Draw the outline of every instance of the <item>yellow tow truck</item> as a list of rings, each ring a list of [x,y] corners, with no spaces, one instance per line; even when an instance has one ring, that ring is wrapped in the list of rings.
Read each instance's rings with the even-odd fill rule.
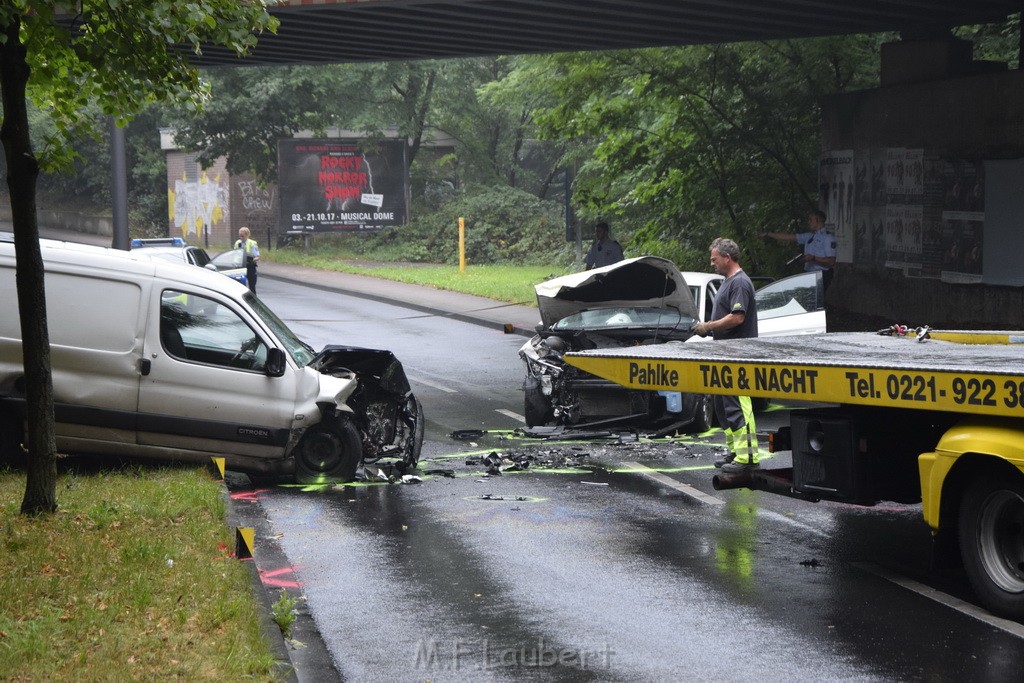
[[[933,530],[938,558],[946,558],[958,548],[964,569],[979,599],[995,614],[1024,621],[1024,332],[993,332],[913,330],[906,334],[896,326],[896,333],[836,333],[695,343],[679,342],[567,353],[564,360],[580,369],[630,388],[735,395],[827,404],[792,411],[789,426],[771,435],[775,450],[792,450],[792,468],[758,469],[741,476],[716,475],[714,488],[753,488],[813,501],[828,500],[870,506],[882,501],[921,503],[924,519]]]

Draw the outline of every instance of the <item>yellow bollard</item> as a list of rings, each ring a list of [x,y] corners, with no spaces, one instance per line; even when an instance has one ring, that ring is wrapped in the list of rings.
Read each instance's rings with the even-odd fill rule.
[[[459,267],[460,273],[465,271],[466,262],[465,261],[465,222],[463,217],[460,217],[458,221],[459,231]]]

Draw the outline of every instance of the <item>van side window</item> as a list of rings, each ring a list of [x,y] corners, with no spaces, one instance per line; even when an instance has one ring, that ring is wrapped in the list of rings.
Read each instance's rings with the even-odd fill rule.
[[[175,358],[191,362],[249,370],[262,371],[266,368],[267,346],[253,330],[232,310],[209,298],[175,290],[163,290],[161,298],[160,321],[160,340],[166,353]]]

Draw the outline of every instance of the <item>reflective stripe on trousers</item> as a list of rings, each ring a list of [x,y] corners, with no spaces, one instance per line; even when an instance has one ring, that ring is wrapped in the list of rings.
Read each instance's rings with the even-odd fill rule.
[[[715,408],[721,425],[725,432],[727,449],[735,456],[735,461],[741,463],[757,463],[760,458],[753,407],[750,397],[744,396],[739,397],[733,396],[715,395]]]

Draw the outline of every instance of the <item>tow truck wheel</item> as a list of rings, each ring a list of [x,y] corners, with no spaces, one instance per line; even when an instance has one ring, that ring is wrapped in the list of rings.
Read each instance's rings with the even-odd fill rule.
[[[356,428],[349,419],[343,417],[326,424],[319,424],[307,430],[296,449],[295,479],[298,483],[311,484],[321,484],[350,481],[354,478],[356,470],[361,459],[362,448],[360,436]]]
[[[524,416],[527,427],[541,426],[546,424],[551,420],[553,415],[551,403],[538,386],[524,389]]]
[[[1002,476],[988,475],[978,479],[967,488],[960,511],[959,534],[963,563],[972,586],[980,599],[992,612],[1011,619],[1024,620],[1024,479],[1020,475]]]

